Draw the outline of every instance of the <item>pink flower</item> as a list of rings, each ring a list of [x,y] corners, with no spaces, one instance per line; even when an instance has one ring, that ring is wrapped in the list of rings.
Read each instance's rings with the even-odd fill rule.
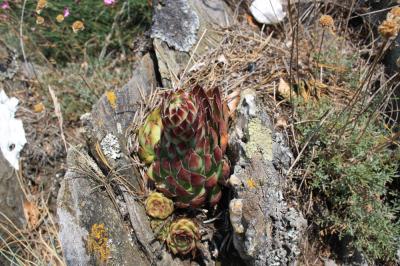
[[[9,4],[7,0],[5,0],[1,3],[0,8],[5,10],[10,8]]]
[[[67,7],[65,7],[63,13],[64,18],[68,17],[70,14],[69,8]]]
[[[104,0],[104,4],[108,6],[111,5],[115,4],[116,2],[116,0]]]

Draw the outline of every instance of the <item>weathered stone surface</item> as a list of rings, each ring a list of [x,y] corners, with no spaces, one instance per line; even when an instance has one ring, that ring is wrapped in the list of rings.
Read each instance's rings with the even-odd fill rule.
[[[90,265],[99,263],[98,256],[87,251],[87,240],[90,235],[91,226],[95,224],[104,224],[109,231],[110,237],[110,259],[106,264],[113,265],[189,265],[178,258],[173,258],[161,245],[155,238],[150,226],[149,219],[140,200],[129,192],[121,185],[115,185],[115,189],[121,191],[123,196],[116,207],[111,200],[109,195],[99,188],[99,180],[118,177],[127,180],[136,191],[141,191],[139,181],[140,175],[133,166],[127,150],[127,131],[135,113],[140,107],[139,102],[151,92],[156,86],[154,65],[149,55],[145,55],[137,66],[131,79],[127,85],[110,95],[105,94],[94,107],[92,113],[85,115],[81,118],[83,122],[87,139],[88,149],[93,158],[83,149],[78,151],[71,149],[68,154],[68,171],[62,184],[58,198],[58,214],[61,226],[60,233],[60,238],[68,265]],[[122,222],[120,212],[128,218],[127,223]],[[99,148],[104,157],[99,156]],[[128,213],[122,213],[124,209]],[[129,236],[133,239],[128,241]],[[131,232],[126,228],[131,228]]]
[[[128,241],[130,233],[126,228],[118,209],[107,194],[99,188],[98,178],[106,178],[103,172],[109,172],[109,178],[116,177],[127,180],[133,189],[140,189],[140,181],[135,177],[140,177],[133,166],[127,150],[127,139],[125,135],[136,112],[140,106],[138,102],[152,90],[156,88],[156,82],[154,66],[150,55],[145,55],[136,66],[132,78],[126,86],[113,92],[106,93],[93,108],[92,113],[82,117],[87,139],[88,149],[93,158],[81,151],[70,150],[68,156],[68,170],[58,196],[58,213],[61,225],[60,234],[61,242],[69,265],[86,265],[95,262],[96,256],[87,253],[85,240],[93,224],[104,224],[110,231],[110,238],[114,244],[110,246],[111,255],[110,264],[115,265],[149,265],[154,256],[154,250],[146,250],[147,254],[142,251],[143,244],[140,236],[133,241]],[[135,224],[132,228],[151,231],[146,215],[139,225]],[[143,208],[138,202],[132,202],[132,208],[138,209]],[[131,235],[135,238],[136,232]],[[121,191],[125,191],[121,185]]]
[[[179,83],[180,75],[184,70],[190,59],[190,55],[186,52],[176,51],[168,47],[166,43],[158,39],[154,39],[153,44],[156,54],[158,63],[159,71],[162,81],[162,86],[167,87],[175,86]]]
[[[155,15],[153,19],[153,32],[152,36],[154,39],[153,43],[157,58],[159,70],[162,80],[162,84],[166,87],[177,86],[181,76],[185,69],[189,69],[194,62],[190,60],[191,55],[196,58],[204,54],[207,50],[217,47],[223,36],[218,31],[223,27],[227,27],[233,23],[233,13],[225,2],[221,0],[183,0],[175,1],[169,0],[167,1],[155,1],[154,10]],[[172,18],[172,23],[166,23],[166,18]]]
[[[164,0],[160,1],[155,1],[153,16],[153,23],[151,37],[153,38],[157,38],[165,42],[171,47],[178,51],[188,52],[197,40],[197,31],[200,25],[199,18],[197,14],[192,10],[187,0]]]
[[[0,41],[0,81],[4,81],[6,79],[11,79],[16,73],[18,69],[17,55],[15,51],[9,47],[1,40]]]
[[[115,95],[105,93],[96,104],[95,104],[91,113],[97,139],[101,140],[109,133],[116,135],[119,141],[131,123],[137,109],[137,107],[141,107],[137,101],[142,99],[141,90],[144,96],[149,92],[157,87],[157,83],[155,73],[155,67],[150,55],[148,53],[133,67],[134,69],[131,80],[122,88],[115,90]],[[122,142],[120,147],[124,146]]]
[[[306,225],[306,221],[298,210],[294,209],[295,205],[284,198],[284,193],[286,181],[274,166],[274,160],[276,165],[287,165],[291,157],[289,150],[284,145],[283,139],[279,132],[274,131],[271,121],[265,112],[265,108],[258,102],[256,92],[245,90],[241,96],[242,100],[238,110],[237,122],[230,135],[230,147],[238,154],[234,172],[234,178],[237,182],[232,182],[235,196],[230,205],[230,220],[233,221],[234,235],[233,242],[240,255],[248,265],[287,265],[295,262],[300,250],[299,246],[301,237]]]
[[[146,54],[134,67],[133,75],[129,82],[122,88],[104,94],[93,108],[91,114],[84,117],[83,121],[86,131],[86,136],[93,155],[97,158],[96,143],[98,144],[102,151],[106,156],[108,166],[103,164],[100,159],[98,162],[103,169],[108,171],[112,169],[122,177],[129,181],[134,188],[139,189],[141,184],[135,177],[138,176],[135,169],[132,166],[127,148],[127,141],[126,133],[132,122],[136,112],[140,109],[140,101],[153,90],[157,88],[157,83],[155,71],[155,67],[150,55]],[[116,157],[112,156],[107,156],[109,152],[114,154],[120,154]],[[115,143],[114,147],[108,144]],[[112,139],[116,140],[107,144]]]
[[[84,149],[76,149],[72,148],[69,152],[68,157],[68,169],[59,192],[57,211],[60,227],[60,237],[66,261],[68,265],[97,265],[101,264],[112,265],[149,265],[150,263],[145,256],[143,256],[138,246],[133,244],[129,238],[130,234],[115,206],[105,191],[102,191],[101,180],[106,178],[93,160]],[[99,225],[104,226],[106,239],[98,239],[93,232],[94,228]],[[89,241],[90,238],[99,249],[90,248]]]
[[[22,207],[23,203],[24,196],[17,176],[15,171],[4,157],[0,150],[0,208],[1,212],[9,218],[16,226],[20,227],[25,224],[25,220]],[[3,216],[4,215],[0,215],[0,223],[8,224]]]
[[[16,226],[21,229],[25,223],[25,220],[23,212],[23,204],[24,196],[17,178],[16,172],[15,171],[4,157],[0,150],[0,223],[12,232],[16,231],[14,226],[11,226],[9,220]],[[3,238],[10,235],[0,226],[0,237]],[[0,265],[8,265],[9,263],[0,253]]]

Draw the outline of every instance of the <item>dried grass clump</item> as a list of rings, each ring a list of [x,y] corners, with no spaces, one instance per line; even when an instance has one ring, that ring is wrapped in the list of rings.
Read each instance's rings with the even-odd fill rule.
[[[0,211],[0,218],[8,223],[0,223],[0,257],[5,258],[12,265],[53,265],[62,266],[66,265],[63,256],[58,234],[58,226],[54,220],[53,213],[48,209],[49,201],[41,197],[34,197],[28,194],[32,201],[24,203],[24,211],[27,224],[26,228],[19,228]]]
[[[315,41],[312,34],[306,29],[298,34],[301,41],[301,51],[293,48],[295,55],[291,56],[291,43],[283,36],[273,37],[274,33],[268,36],[264,36],[248,28],[238,26],[224,32],[224,37],[218,48],[211,51],[196,61],[181,82],[183,87],[189,87],[198,84],[206,88],[220,87],[223,91],[231,109],[234,107],[237,97],[242,90],[249,89],[257,91],[264,99],[267,105],[273,110],[284,95],[280,95],[278,88],[281,79],[285,80],[291,85],[297,85],[304,81],[310,89],[318,90],[317,95],[326,95],[340,102],[344,102],[352,98],[352,92],[347,88],[332,73],[340,70],[346,72],[352,69],[347,66],[336,66],[335,62],[323,63],[314,62],[312,55],[315,51]],[[312,69],[315,65],[325,69],[324,76],[316,76]],[[350,54],[354,48],[350,46],[346,53]],[[290,63],[296,59],[297,63]],[[293,90],[292,97],[296,94]]]

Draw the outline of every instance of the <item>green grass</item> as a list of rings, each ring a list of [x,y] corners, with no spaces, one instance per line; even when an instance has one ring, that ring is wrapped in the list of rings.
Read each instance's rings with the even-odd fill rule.
[[[26,45],[32,48],[32,57],[39,52],[48,59],[52,60],[59,64],[64,64],[67,62],[80,61],[84,58],[94,57],[98,58],[103,51],[103,58],[108,54],[112,52],[120,52],[124,53],[132,44],[134,37],[150,27],[151,19],[151,10],[146,0],[135,0],[117,1],[113,6],[106,6],[102,0],[90,0],[80,1],[67,0],[63,1],[48,1],[46,7],[38,14],[36,11],[37,1],[26,1],[23,23],[23,33],[26,38]],[[10,9],[0,11],[7,16],[8,24],[0,32],[3,33],[13,31],[16,35],[19,31],[19,27],[21,16],[23,9],[23,1],[14,2],[10,0]],[[82,21],[84,25],[84,30],[74,33],[72,29],[72,24],[77,20]],[[62,14],[65,7],[69,7],[70,15],[60,23],[56,21],[57,15]],[[39,25],[36,22],[38,16],[44,17],[44,23]]]
[[[113,90],[121,87],[128,82],[132,74],[128,61],[115,65],[105,60],[101,61],[96,60],[89,63],[86,71],[82,69],[81,64],[75,63],[70,63],[57,72],[48,72],[41,76],[40,81],[45,85],[46,89],[48,85],[57,89],[57,96],[59,99],[64,117],[67,121],[77,121],[83,113],[90,112],[92,107],[105,91]],[[52,100],[48,97],[44,105],[52,106]],[[47,94],[47,90],[42,93]]]
[[[1,39],[7,42],[11,47],[20,48],[19,32],[22,11],[24,15],[22,21],[23,43],[24,49],[28,60],[34,63],[40,85],[41,95],[45,95],[44,104],[50,108],[53,104],[47,89],[49,85],[54,89],[61,104],[61,108],[66,121],[77,121],[82,114],[90,111],[92,106],[106,90],[112,90],[122,86],[129,80],[131,73],[130,65],[134,40],[150,28],[151,18],[151,9],[148,5],[147,0],[118,0],[114,5],[108,6],[104,4],[103,0],[85,0],[77,1],[73,0],[57,1],[48,0],[45,8],[38,14],[36,10],[38,1],[26,1],[25,10],[23,6],[25,1],[9,1],[10,9],[6,10],[0,9],[0,15],[8,17],[0,26]],[[84,22],[84,30],[73,32],[72,25],[77,20]],[[64,7],[68,7],[70,15],[61,22],[56,21],[57,15],[63,14]],[[44,24],[36,24],[38,16],[43,17]],[[23,50],[19,49],[20,60],[22,60]]]
[[[313,60],[319,64],[330,66],[324,69],[326,76],[330,76],[331,79],[335,80],[336,83],[341,84],[346,84],[350,88],[355,89],[359,84],[358,82],[360,78],[361,74],[361,70],[358,66],[360,65],[359,54],[355,53],[350,55],[347,55],[339,51],[339,43],[335,42],[335,43],[331,45],[325,50],[321,52],[316,52],[312,53]],[[319,76],[319,69],[314,69],[314,76]]]

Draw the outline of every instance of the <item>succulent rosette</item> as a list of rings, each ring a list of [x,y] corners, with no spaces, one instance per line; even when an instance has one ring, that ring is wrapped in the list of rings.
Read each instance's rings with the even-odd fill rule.
[[[154,160],[156,155],[154,149],[156,144],[159,142],[161,134],[162,126],[160,114],[160,109],[155,109],[146,119],[143,126],[139,130],[138,137],[140,146],[138,153],[140,158],[147,164],[151,164]]]
[[[226,104],[223,103],[218,89],[211,90],[207,93],[200,87],[196,87],[190,92],[180,90],[171,93],[166,96],[161,107],[161,117],[162,127],[160,140],[154,149],[155,157],[154,161],[149,168],[148,174],[150,178],[154,180],[157,190],[174,199],[176,206],[181,208],[194,207],[200,207],[208,201],[212,207],[221,199],[221,189],[219,184],[223,184],[230,171],[229,165],[224,156],[227,144],[227,117]]]
[[[150,216],[154,218],[161,219],[165,219],[173,213],[174,209],[173,203],[171,199],[166,198],[162,193],[154,192],[152,192],[148,197],[145,202],[145,205],[146,213]]]
[[[199,230],[196,224],[190,219],[182,218],[172,223],[170,226],[166,241],[168,247],[171,252],[175,255],[179,254],[181,255],[185,255],[196,250],[197,245],[197,241],[199,241],[200,237]]]

